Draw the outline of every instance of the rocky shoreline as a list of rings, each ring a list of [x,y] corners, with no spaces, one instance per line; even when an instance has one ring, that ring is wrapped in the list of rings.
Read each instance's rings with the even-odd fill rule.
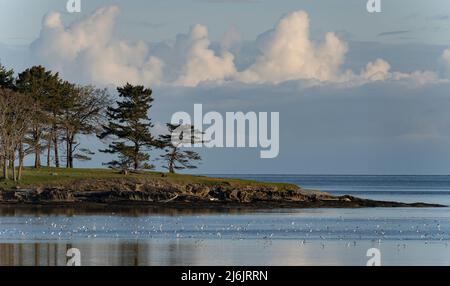
[[[8,190],[0,190],[0,205],[17,206],[31,205],[36,206],[55,206],[88,207],[96,205],[129,207],[144,206],[151,206],[165,208],[246,208],[254,209],[271,208],[363,208],[386,207],[447,207],[442,205],[421,203],[410,204],[398,202],[377,201],[358,198],[351,196],[334,196],[327,193],[311,190],[305,190],[295,186],[259,185],[252,184],[236,186],[225,181],[212,184],[172,182],[161,180],[116,179],[99,179],[81,180],[65,185],[54,185],[22,188],[18,187]]]

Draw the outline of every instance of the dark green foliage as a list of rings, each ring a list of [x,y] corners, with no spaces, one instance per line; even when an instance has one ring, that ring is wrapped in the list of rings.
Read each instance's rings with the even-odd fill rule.
[[[113,105],[106,89],[98,89],[92,86],[79,86],[61,79],[58,73],[54,73],[41,66],[34,66],[20,73],[15,77],[14,70],[9,70],[0,64],[0,103],[2,107],[0,114],[0,166],[3,170],[3,177],[8,178],[8,172],[12,168],[13,180],[20,180],[26,156],[34,154],[34,169],[41,168],[41,154],[46,150],[48,167],[61,167],[60,151],[66,151],[65,166],[73,169],[75,160],[84,161],[90,160],[95,153],[81,144],[80,137],[95,134],[99,138],[108,142],[108,148],[99,151],[116,155],[116,159],[106,163],[110,168],[119,169],[123,171],[153,169],[149,152],[153,148],[163,149],[165,153],[158,158],[168,163],[165,167],[171,174],[178,170],[197,168],[193,162],[202,160],[198,153],[184,149],[183,143],[198,143],[197,131],[191,126],[167,125],[171,134],[160,136],[157,141],[152,135],[151,130],[153,125],[149,114],[153,104],[152,90],[140,85],[135,86],[130,84],[117,88],[119,98]],[[180,142],[173,144],[172,133],[176,135]],[[19,165],[16,172],[15,162],[17,158]]]
[[[34,108],[36,112],[30,115],[32,118],[32,125],[29,136],[25,139],[30,148],[29,152],[35,153],[35,162],[34,166],[38,169],[41,165],[41,161],[40,157],[44,147],[46,147],[50,150],[50,146],[54,140],[55,125],[54,118],[57,107],[61,102],[61,98],[59,90],[60,86],[60,81],[58,73],[54,74],[41,66],[35,66],[19,74],[16,83],[18,91],[31,97],[32,102],[35,104]],[[41,141],[46,138],[46,146]],[[50,159],[48,157],[48,165]]]
[[[109,148],[100,152],[118,154],[118,159],[107,163],[108,167],[124,170],[135,169],[133,170],[146,169],[151,169],[154,167],[149,162],[150,156],[147,152],[155,143],[154,139],[151,133],[152,124],[148,114],[152,106],[153,99],[152,96],[152,90],[147,89],[143,86],[135,86],[128,84],[117,89],[119,94],[119,99],[116,103],[116,107],[108,107],[106,114],[109,123],[103,126],[103,131],[98,138],[103,139],[110,137],[114,140],[109,144]]]
[[[0,62],[0,88],[12,89],[13,91],[15,88],[15,81],[14,72],[11,68],[11,70],[7,70]]]
[[[182,149],[184,144],[194,144],[200,142],[199,132],[192,126],[188,125],[179,125],[167,124],[169,134],[159,136],[159,144],[164,150],[165,154],[161,155],[160,158],[168,164],[164,167],[171,173],[175,173],[176,170],[193,169],[198,168],[193,162],[202,160],[199,154],[195,152]]]

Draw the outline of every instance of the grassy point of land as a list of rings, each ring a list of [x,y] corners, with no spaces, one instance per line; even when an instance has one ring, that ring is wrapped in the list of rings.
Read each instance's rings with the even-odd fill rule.
[[[24,188],[32,188],[50,186],[56,185],[61,186],[69,185],[74,182],[85,180],[106,179],[125,179],[156,180],[182,184],[199,184],[212,185],[224,183],[237,187],[248,186],[273,186],[279,189],[296,189],[297,185],[281,183],[266,183],[248,180],[233,179],[213,178],[192,175],[170,174],[164,174],[160,172],[149,172],[131,173],[127,175],[122,174],[117,171],[109,169],[78,169],[50,168],[43,167],[38,169],[28,168],[24,168],[23,179],[19,182],[14,182],[10,180],[6,181],[0,179],[0,189],[9,189],[17,187]]]

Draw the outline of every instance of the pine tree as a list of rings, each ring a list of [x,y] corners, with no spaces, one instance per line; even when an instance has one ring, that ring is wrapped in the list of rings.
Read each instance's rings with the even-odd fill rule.
[[[51,134],[51,129],[52,109],[55,108],[55,102],[60,82],[58,73],[54,74],[41,66],[35,66],[19,74],[16,85],[18,90],[22,93],[31,97],[30,100],[34,104],[33,108],[37,111],[29,115],[32,119],[32,125],[30,135],[26,140],[35,155],[35,168],[39,168],[41,165],[41,155],[43,147],[42,143],[42,139],[46,139],[47,143],[48,155],[50,155],[50,149],[53,140],[54,134]]]
[[[114,154],[118,154],[118,159],[107,163],[110,168],[119,169],[126,173],[131,169],[137,170],[142,169],[153,169],[154,166],[149,163],[150,155],[145,152],[155,145],[154,139],[151,133],[152,124],[148,114],[152,106],[153,99],[152,96],[152,90],[148,89],[143,86],[134,86],[127,83],[125,86],[117,88],[120,100],[116,102],[117,107],[108,107],[106,114],[109,121],[108,125],[103,125],[103,132],[99,137],[100,139],[113,138],[113,142],[109,144],[109,148],[105,150],[100,150],[100,152]]]
[[[198,167],[192,163],[195,161],[200,161],[201,157],[198,153],[191,151],[182,149],[185,144],[194,144],[200,142],[199,132],[191,125],[181,125],[167,124],[169,134],[159,136],[159,144],[164,150],[165,154],[161,155],[161,159],[167,163],[167,166],[162,166],[171,173],[174,173],[178,170],[191,169],[195,169]]]
[[[12,70],[7,70],[0,62],[0,88],[4,88],[14,90],[15,88],[15,82],[14,71]]]

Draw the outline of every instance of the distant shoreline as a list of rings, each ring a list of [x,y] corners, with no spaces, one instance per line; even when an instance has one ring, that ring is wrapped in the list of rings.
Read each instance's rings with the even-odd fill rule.
[[[148,202],[126,201],[118,201],[107,203],[84,201],[71,202],[49,201],[20,202],[0,201],[0,207],[4,206],[11,207],[32,207],[55,208],[63,208],[67,207],[87,209],[96,209],[101,208],[108,211],[117,209],[118,208],[123,210],[137,208],[143,208],[148,207],[164,209],[181,209],[224,210],[257,210],[280,209],[317,209],[324,208],[345,209],[368,208],[444,208],[449,207],[444,205],[424,203],[409,203],[369,200],[355,198],[357,201],[345,202],[338,200],[334,203],[328,201],[306,202],[293,202],[289,201],[277,202],[265,201],[261,202],[243,203],[215,202],[203,202],[181,201],[166,203]]]
[[[24,170],[26,181],[20,185],[0,185],[0,206],[34,206],[57,207],[93,208],[100,207],[105,209],[143,207],[186,209],[230,209],[323,208],[367,208],[384,207],[388,208],[409,207],[423,208],[428,207],[447,207],[437,204],[392,202],[363,199],[350,196],[336,196],[323,192],[303,189],[293,184],[269,183],[247,180],[216,178],[186,175],[166,174],[155,172],[143,172],[125,175],[112,170],[98,169],[66,169],[45,168]]]

